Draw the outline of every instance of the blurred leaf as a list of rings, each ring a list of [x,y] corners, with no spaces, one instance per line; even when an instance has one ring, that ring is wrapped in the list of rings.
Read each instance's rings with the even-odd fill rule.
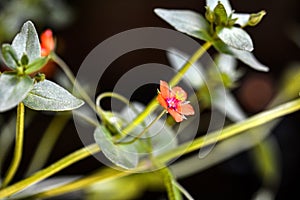
[[[205,74],[204,69],[204,67],[199,62],[194,63],[192,67],[190,67],[186,73],[184,75],[185,81],[189,81],[190,84],[196,89],[200,88],[204,83]],[[178,70],[189,60],[190,56],[184,53],[174,49],[169,49],[167,52],[167,57],[172,67],[173,67],[177,70]]]
[[[206,41],[210,39],[209,35],[207,31],[209,26],[208,23],[205,18],[201,15],[195,12],[188,10],[170,10],[166,9],[156,8],[154,11],[157,15],[163,19],[171,25],[177,30],[181,32],[185,33],[189,35]]]
[[[47,58],[49,57],[41,57],[35,60],[31,63],[30,63],[25,71],[26,74],[30,74],[38,71],[46,65],[49,59]]]
[[[25,105],[26,106],[34,110],[55,111],[63,111],[72,110],[78,108],[84,104],[85,103],[81,100],[75,97],[66,90],[53,82],[46,80],[43,81],[38,83],[34,85],[34,87],[23,101]]]
[[[16,69],[18,65],[18,59],[16,53],[13,48],[12,48],[10,44],[3,44],[2,47],[2,54],[3,60],[7,67],[8,67],[12,69]]]
[[[21,59],[24,53],[25,54],[29,57],[29,62],[31,62],[40,57],[41,57],[41,49],[38,36],[35,28],[32,22],[31,21],[27,21],[22,27],[21,32],[16,35],[13,41],[11,47],[15,50],[18,60],[22,60]]]
[[[104,126],[101,125],[95,129],[94,133],[94,137],[96,142],[100,147],[103,153],[111,162],[120,167],[127,169],[132,169],[136,167],[138,163],[139,157],[139,156],[134,144],[125,144],[127,145],[119,144],[118,145],[114,144],[113,139],[110,133]]]
[[[177,137],[171,127],[169,127],[165,121],[161,119],[162,120],[159,120],[150,127],[148,132],[145,135],[141,137],[140,141],[145,142],[147,145],[147,140],[150,139],[151,141],[152,148],[152,152],[154,155],[158,155],[169,150],[176,148],[178,143]],[[121,115],[123,119],[126,119],[128,123],[129,122],[133,120],[141,112],[145,109],[145,108],[146,107],[139,103],[135,102],[131,105],[137,110],[135,111],[129,107],[128,106],[120,112],[120,117]],[[150,114],[144,121],[144,126],[138,126],[130,135],[133,137],[138,135],[145,127],[146,126],[150,124],[156,117],[154,114]],[[142,153],[149,153],[147,149],[148,148],[143,148],[142,144],[136,144],[136,148],[138,148],[139,152]]]
[[[225,27],[217,27],[216,30],[219,37],[224,43],[230,46],[240,50],[251,51],[253,50],[253,45],[251,37],[249,36],[247,32],[240,28],[234,27],[229,28]]]
[[[0,112],[3,112],[8,110],[14,107],[22,101],[33,87],[33,80],[28,76],[18,76],[15,74],[12,74],[4,73],[0,75]]]
[[[228,118],[234,122],[241,121],[247,118],[247,116],[241,108],[240,106],[234,97],[229,91],[225,91],[225,95],[226,97],[224,99],[224,93],[222,90],[218,89],[216,89],[212,103],[217,107],[219,111],[224,112],[223,114],[227,116]]]
[[[48,179],[32,185],[10,197],[7,199],[17,199],[35,195],[52,189],[57,188],[61,186],[65,185],[78,179],[81,176],[63,176],[61,177],[56,177],[50,178]]]

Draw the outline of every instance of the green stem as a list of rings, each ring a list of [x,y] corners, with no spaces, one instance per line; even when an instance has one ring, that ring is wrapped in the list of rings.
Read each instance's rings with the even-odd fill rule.
[[[51,152],[59,136],[66,124],[69,120],[71,116],[71,113],[61,115],[57,115],[53,118],[45,132],[37,147],[34,155],[26,173],[25,172],[25,177],[37,171],[43,167]]]
[[[132,140],[128,141],[124,141],[124,143],[122,140],[126,139],[126,136],[115,143],[118,144],[122,144],[120,145],[126,144],[130,144],[136,141],[137,140],[147,132],[148,132],[148,131],[151,127],[152,126],[167,112],[164,110],[160,113],[161,114],[157,116],[148,126],[143,129],[143,131],[136,136]]]
[[[188,142],[171,151],[165,153],[157,158],[161,163],[167,162],[183,154],[186,154],[193,151],[215,143],[226,139],[234,136],[242,132],[258,126],[278,118],[296,111],[300,109],[300,99],[299,99],[283,104],[272,109],[258,114],[243,121],[229,126],[221,130],[216,131],[211,133],[207,135],[194,140],[193,142]]]
[[[0,198],[1,198],[7,197],[31,185],[49,177],[50,176],[67,167],[78,161],[79,161],[87,157],[100,151],[100,149],[97,144],[92,144],[88,146],[78,150],[63,158],[46,168],[38,172],[27,178],[12,185],[1,190],[0,191]]]
[[[24,133],[24,116],[25,110],[24,105],[22,102],[18,104],[17,111],[16,130],[15,146],[14,155],[13,159],[6,176],[4,179],[2,187],[4,187],[8,185],[13,178],[19,166],[21,160],[22,154],[23,145]]]
[[[217,142],[224,140],[246,130],[253,128],[268,122],[274,119],[291,113],[296,111],[300,109],[300,99],[299,99],[283,104],[272,109],[268,111],[263,112],[252,117],[244,121],[227,127],[222,130],[220,135],[219,131],[211,133],[208,137],[201,137],[195,140],[191,144],[190,142],[183,144],[176,148],[157,157],[156,160],[161,163],[165,163],[179,156],[201,148],[211,144]],[[31,185],[48,177],[72,164],[89,156],[100,151],[100,150],[97,144],[92,144],[87,147],[79,150],[69,155],[43,170],[21,181],[1,190],[0,191],[0,198],[6,197],[11,195]],[[111,173],[111,179],[118,178],[118,173]]]
[[[127,176],[132,173],[120,170],[116,170],[112,168],[107,168],[103,170],[101,170],[91,175],[75,181],[59,187],[52,189],[49,190],[36,195],[36,199],[49,197],[58,195],[66,193],[77,190],[78,189],[88,187],[93,183],[95,183],[99,181],[103,181],[103,182],[126,176]]]
[[[96,112],[95,105],[93,101],[81,86],[78,82],[77,83],[75,77],[72,72],[68,66],[59,56],[54,53],[52,53],[51,56],[52,60],[61,67],[61,68],[66,75],[67,77],[74,86],[80,95],[95,112]]]
[[[169,83],[170,87],[172,87],[179,83],[183,76],[196,61],[211,47],[212,43],[210,42],[206,42],[203,46],[199,48],[185,64],[171,80]],[[137,118],[135,118],[133,122],[128,125],[122,132],[126,135],[127,134],[131,131],[137,126],[144,121],[144,120],[147,116],[153,112],[158,105],[158,104],[155,97],[148,105],[143,112],[140,113]]]

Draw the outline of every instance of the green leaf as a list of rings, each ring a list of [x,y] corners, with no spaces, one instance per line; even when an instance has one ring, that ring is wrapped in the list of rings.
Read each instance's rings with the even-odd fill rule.
[[[0,75],[0,112],[3,112],[8,110],[14,107],[22,101],[27,95],[32,88],[33,86],[34,81],[28,76],[17,76],[16,74],[10,73],[4,73]]]
[[[26,74],[30,74],[38,71],[46,65],[49,59],[47,58],[49,57],[41,57],[37,59],[28,65],[26,70],[25,71]]]
[[[31,21],[27,21],[22,27],[21,32],[16,35],[13,41],[11,47],[15,50],[18,60],[22,60],[21,59],[24,53],[25,54],[27,55],[29,59],[29,63],[40,57],[41,57],[41,49],[39,41],[38,35],[35,28],[33,23]]]
[[[154,11],[157,15],[167,22],[177,30],[181,32],[185,33],[189,35],[203,40],[207,40],[208,31],[209,27],[208,23],[205,18],[201,15],[195,12],[188,10],[170,10],[166,9],[156,8]]]
[[[3,60],[7,67],[11,68],[12,69],[16,69],[18,66],[18,59],[16,53],[13,48],[12,48],[10,44],[3,44],[2,47],[2,54]]]
[[[55,111],[65,111],[72,110],[78,108],[84,104],[85,103],[81,100],[75,97],[66,90],[55,83],[47,80],[38,83],[34,85],[34,87],[23,101],[24,105],[34,110]]]
[[[216,29],[218,37],[226,44],[237,49],[249,51],[252,51],[253,49],[253,45],[251,37],[249,36],[247,32],[240,28],[234,27],[229,28],[225,27],[217,27]]]
[[[217,6],[214,8],[215,20],[216,25],[226,25],[228,20],[228,18],[226,10],[222,3],[218,2]]]
[[[127,145],[117,144],[119,145],[114,144],[113,139],[110,133],[104,126],[101,125],[95,129],[94,133],[94,137],[96,142],[100,147],[103,153],[111,162],[120,167],[127,169],[131,169],[135,168],[138,164],[139,158],[139,156],[135,147],[134,143],[132,144],[125,144]]]

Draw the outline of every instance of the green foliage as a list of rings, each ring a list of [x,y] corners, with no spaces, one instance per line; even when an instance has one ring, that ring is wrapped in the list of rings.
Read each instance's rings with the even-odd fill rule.
[[[33,89],[29,92],[27,96],[23,101],[24,105],[34,110],[53,111],[65,111],[72,110],[78,108],[84,104],[85,103],[81,100],[75,97],[66,90],[53,82],[46,80],[43,81],[38,83],[34,85]]]
[[[0,105],[0,112],[3,112],[8,110],[14,107],[20,103],[27,95],[29,91],[33,88],[34,81],[28,76],[17,76],[16,74],[12,73],[4,73],[0,75],[0,100],[1,98]]]
[[[137,150],[134,143],[129,145],[116,144],[114,143],[114,139],[109,132],[104,126],[100,125],[96,128],[94,132],[94,137],[97,143],[101,149],[104,155],[113,163],[120,167],[127,169],[132,169],[136,167],[138,163],[139,157]]]

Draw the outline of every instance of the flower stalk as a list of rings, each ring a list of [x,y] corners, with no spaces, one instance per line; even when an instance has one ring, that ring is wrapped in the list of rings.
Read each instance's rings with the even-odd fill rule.
[[[25,110],[24,105],[22,102],[18,104],[17,111],[16,130],[15,147],[13,159],[8,171],[5,177],[3,182],[2,187],[5,187],[10,183],[14,176],[18,168],[21,161],[23,145],[24,135],[24,116]]]

